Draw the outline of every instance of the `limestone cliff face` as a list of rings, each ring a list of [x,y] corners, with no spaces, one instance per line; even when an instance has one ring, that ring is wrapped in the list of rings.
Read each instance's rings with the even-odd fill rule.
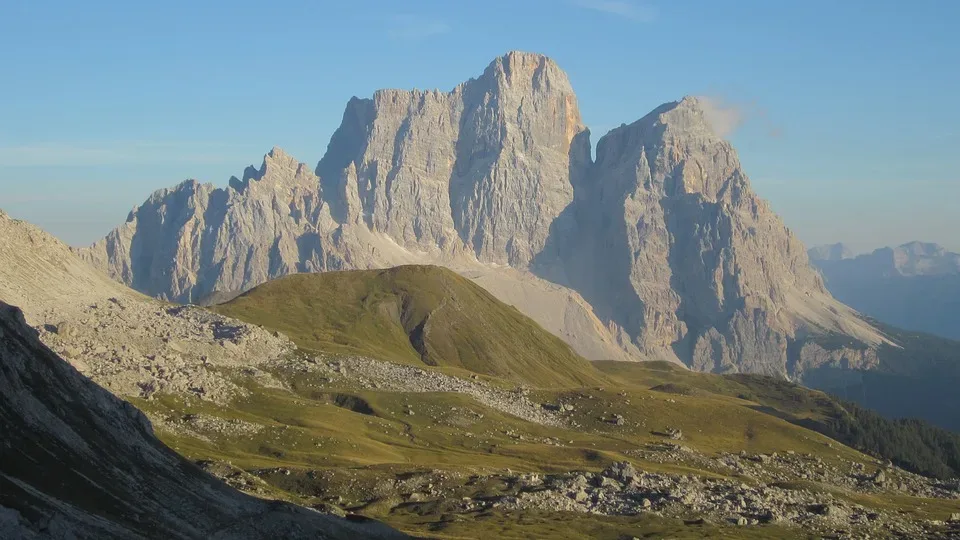
[[[460,85],[451,92],[382,90],[369,100],[351,99],[342,121],[317,169],[328,192],[336,193],[342,222],[364,223],[373,230],[387,234],[403,246],[415,249],[437,249],[450,253],[469,250],[481,261],[524,267],[545,245],[551,224],[574,197],[571,177],[589,163],[590,147],[569,80],[553,61],[541,55],[514,52],[494,61],[480,77]]]
[[[308,166],[298,162],[276,147],[264,157],[260,170],[248,166],[241,179],[233,177],[225,190],[189,180],[173,188],[158,191],[129,215],[127,222],[110,233],[105,239],[79,254],[127,285],[150,295],[181,302],[196,301],[216,290],[242,290],[252,283],[258,283],[293,272],[335,269],[344,267],[343,253],[329,254],[326,246],[336,244],[325,234],[335,229],[329,210],[322,200],[318,178]]]
[[[788,344],[801,326],[830,331],[846,319],[869,337],[870,329],[858,323],[850,311],[832,313],[833,304],[818,274],[810,266],[803,245],[794,237],[764,201],[753,193],[732,146],[713,132],[701,101],[693,97],[660,107],[633,124],[615,129],[599,141],[596,162],[583,183],[577,185],[577,201],[573,214],[579,239],[566,249],[564,278],[603,314],[624,329],[638,347],[649,354],[669,357],[673,353],[694,369],[710,371],[745,371],[785,375],[788,371]]]
[[[583,126],[570,82],[553,61],[539,54],[511,53],[495,60],[481,75],[447,92],[382,90],[369,99],[352,98],[315,174],[277,149],[266,157],[263,166],[222,190],[189,182],[154,195],[120,228],[83,254],[87,259],[137,290],[179,301],[195,301],[215,292],[241,291],[284,273],[391,266],[403,263],[442,264],[494,286],[493,291],[592,358],[665,358],[707,371],[744,371],[788,375],[796,364],[793,342],[811,333],[840,333],[872,345],[882,340],[878,333],[828,294],[804,249],[762,199],[754,195],[733,148],[712,130],[704,103],[692,97],[661,106],[635,123],[615,129],[600,140],[593,163],[588,130]],[[565,317],[545,312],[544,305],[564,306]]]

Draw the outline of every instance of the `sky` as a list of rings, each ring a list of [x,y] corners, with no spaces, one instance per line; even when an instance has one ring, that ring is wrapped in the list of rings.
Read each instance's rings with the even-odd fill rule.
[[[960,32],[960,2],[941,0],[890,1],[646,0],[335,1],[168,1],[160,2],[4,0],[0,33],[0,209],[38,224],[72,245],[86,245],[103,236],[153,191],[191,178],[222,185],[276,145],[312,166],[321,158],[351,96],[369,97],[377,88],[450,88],[480,73],[496,57],[514,49],[548,54],[568,73],[594,142],[609,129],[638,119],[658,105],[689,95],[707,96],[727,110],[726,129],[756,190],[807,245],[844,241],[861,251],[913,240],[934,241],[960,252]]]

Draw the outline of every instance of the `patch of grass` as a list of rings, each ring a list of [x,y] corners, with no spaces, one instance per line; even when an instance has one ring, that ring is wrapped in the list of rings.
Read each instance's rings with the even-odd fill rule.
[[[697,462],[645,461],[633,452],[665,441],[658,433],[669,426],[684,430],[682,445],[708,456],[721,452],[765,453],[788,450],[816,455],[826,462],[869,461],[865,456],[809,430],[758,409],[759,404],[718,393],[687,395],[649,390],[650,378],[638,384],[536,392],[530,397],[545,403],[570,403],[575,409],[565,416],[578,426],[570,429],[533,424],[484,406],[459,393],[412,394],[303,384],[293,392],[247,384],[251,395],[224,407],[196,400],[163,396],[136,403],[155,417],[200,414],[240,420],[264,427],[253,434],[202,433],[209,441],[164,431],[159,434],[166,443],[190,458],[228,462],[248,472],[286,468],[292,473],[270,473],[260,476],[270,484],[269,496],[309,504],[329,501],[329,493],[343,496],[342,507],[378,518],[406,531],[427,538],[549,537],[568,538],[670,537],[679,538],[802,538],[802,531],[766,526],[736,528],[721,524],[686,525],[681,521],[645,516],[624,518],[535,512],[462,512],[454,508],[462,495],[497,494],[497,485],[464,485],[470,476],[511,470],[537,472],[599,471],[614,461],[627,460],[646,471],[723,478],[731,473],[705,468]],[[396,492],[379,492],[378,485],[393,486],[393,478],[439,470],[448,475],[443,487],[469,491],[441,500],[413,504],[396,499]],[[838,493],[840,497],[883,508],[899,505],[918,515],[937,516],[957,506],[955,502],[931,503],[916,498]],[[732,392],[752,389],[762,396],[764,389],[710,376],[709,385]],[[653,377],[697,377],[698,375],[654,367]],[[796,484],[796,488],[827,492],[832,487],[810,482]],[[627,421],[621,427],[606,420],[614,412]]]
[[[331,272],[293,275],[266,283],[227,303],[211,308],[219,313],[285,333],[304,349],[345,354],[355,354],[407,364],[457,368],[541,387],[564,387],[597,384],[604,380],[600,373],[559,338],[551,334],[514,308],[501,302],[473,282],[445,268],[430,266],[402,266],[384,270]]]
[[[719,395],[739,398],[756,403],[755,410],[775,416],[817,432],[875,457],[891,460],[899,466],[916,473],[941,478],[960,476],[960,436],[918,420],[905,419],[891,420],[851,402],[842,401],[827,394],[775,378],[753,375],[716,375],[696,373],[643,364],[619,362],[598,362],[600,369],[627,384],[643,385],[656,384],[653,389],[676,388],[692,388]],[[757,434],[759,428],[751,428],[750,433]]]

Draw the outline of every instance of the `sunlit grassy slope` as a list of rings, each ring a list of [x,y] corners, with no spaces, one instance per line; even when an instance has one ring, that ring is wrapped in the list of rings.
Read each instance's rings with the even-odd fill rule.
[[[418,503],[369,498],[378,485],[421,471],[446,471],[453,490],[476,496],[464,482],[470,475],[502,470],[553,472],[601,469],[614,461],[627,460],[646,470],[712,476],[732,475],[696,457],[726,452],[764,453],[790,451],[839,465],[854,459],[874,470],[877,462],[836,440],[852,445],[914,433],[884,420],[852,413],[850,407],[826,394],[770,378],[742,375],[725,376],[695,373],[667,363],[587,362],[554,336],[468,280],[442,267],[408,266],[385,270],[337,272],[290,276],[263,285],[213,310],[287,334],[303,349],[331,356],[358,355],[466,376],[478,372],[492,386],[533,386],[532,400],[574,405],[565,415],[565,427],[540,426],[486,406],[463,394],[390,392],[372,388],[346,378],[332,380],[319,373],[276,366],[271,372],[286,388],[266,388],[240,374],[225,373],[250,391],[228,405],[215,405],[194,399],[166,396],[136,403],[154,417],[170,419],[197,414],[259,428],[246,432],[161,429],[161,438],[190,458],[226,462],[268,481],[271,495],[314,505],[333,492],[344,498],[339,506],[382,519],[404,530],[429,538],[541,537],[572,538],[673,537],[677,538],[806,537],[803,531],[773,526],[733,530],[722,524],[694,526],[657,517],[627,518],[528,512],[459,516],[454,506],[459,499]],[[899,509],[926,519],[941,519],[957,509],[953,502],[836,491],[837,496],[869,506]],[[919,449],[873,452],[928,473],[950,471],[950,458],[926,440]],[[649,449],[661,446],[666,428],[680,429],[691,457],[678,460],[650,458]],[[834,486],[811,484],[803,489],[835,492]],[[614,413],[623,417],[623,426],[609,421]],[[747,476],[736,476],[745,483],[757,481]],[[263,473],[279,467],[286,473]]]
[[[842,401],[832,396],[782,380],[761,376],[740,374],[723,376],[691,372],[670,364],[657,362],[645,363],[597,362],[598,368],[625,384],[630,384],[656,388],[662,391],[692,395],[712,394],[739,398],[756,403],[755,409],[818,432],[871,455],[892,461],[903,468],[924,475],[945,478],[960,476],[960,435],[918,420],[906,419],[893,420],[851,402]]]
[[[229,302],[212,308],[220,313],[285,333],[302,348],[337,353],[362,355],[401,363],[458,368],[541,387],[580,386],[600,383],[604,378],[589,362],[578,355],[562,340],[546,331],[516,309],[503,303],[469,280],[447,269],[433,266],[403,266],[385,270],[351,271],[293,275],[264,284]]]

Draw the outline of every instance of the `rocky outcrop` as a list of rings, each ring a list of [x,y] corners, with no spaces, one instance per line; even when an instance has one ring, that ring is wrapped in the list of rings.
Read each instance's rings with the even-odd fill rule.
[[[557,242],[563,252],[558,279],[579,291],[603,315],[624,330],[644,353],[661,357],[677,356],[694,369],[719,372],[738,371],[790,376],[787,349],[801,328],[814,332],[854,333],[861,340],[877,344],[880,336],[848,309],[831,299],[818,275],[809,265],[804,247],[752,190],[732,146],[713,132],[702,102],[690,97],[661,107],[631,125],[619,127],[599,140],[596,162],[582,183],[576,185],[576,202],[570,210],[570,221],[557,229]],[[542,270],[549,274],[557,264],[547,259]]]
[[[32,225],[0,215],[0,301],[23,306],[27,322],[38,330],[45,344],[64,357],[78,370],[117,395],[150,399],[157,392],[189,395],[215,402],[224,402],[246,392],[223,375],[223,370],[255,370],[259,364],[276,360],[294,347],[289,340],[262,329],[190,306],[175,307],[137,293],[115,282],[78,259],[64,244]]]
[[[487,283],[501,300],[513,304],[592,359],[660,358],[680,361],[696,369],[790,375],[788,350],[799,335],[824,332],[842,333],[872,345],[883,338],[851,310],[833,300],[809,264],[805,250],[763,200],[753,193],[732,147],[712,130],[706,105],[695,97],[663,105],[637,122],[617,128],[600,140],[595,163],[569,80],[553,61],[541,55],[514,52],[495,60],[481,75],[447,92],[382,90],[369,99],[351,99],[315,175],[275,148],[260,167],[220,190],[190,182],[157,194],[132,213],[127,223],[81,255],[116,278],[148,294],[182,302],[225,297],[286,273],[369,268],[411,263],[443,265]]]
[[[139,411],[91,382],[42,345],[18,309],[0,302],[0,453],[0,538],[118,538],[236,539],[277,538],[404,538],[376,522],[354,523],[283,503],[270,502],[243,495],[181,458],[153,436],[150,423]]]
[[[81,252],[83,257],[124,283],[149,295],[180,302],[195,301],[215,291],[242,290],[248,283],[259,283],[291,272],[336,269],[344,266],[343,253],[328,256],[325,247],[334,243],[329,236],[322,236],[319,231],[333,232],[334,228],[328,207],[323,203],[318,179],[310,168],[275,147],[265,158],[259,170],[248,166],[241,179],[233,177],[225,189],[188,180],[173,188],[158,191],[129,215],[127,221],[90,249]]]
[[[389,267],[404,264],[442,264],[474,279],[507,303],[517,305],[542,326],[567,340],[579,353],[593,359],[636,359],[639,351],[606,326],[576,292],[544,280],[526,271],[531,258],[542,251],[553,222],[573,198],[573,177],[589,163],[590,146],[569,81],[553,61],[539,54],[511,53],[494,61],[481,76],[450,91],[378,91],[372,99],[353,99],[348,104],[342,121],[317,169],[323,180],[277,147],[267,154],[260,169],[249,168],[224,189],[191,181],[156,193],[129,215],[127,222],[90,248],[77,251],[82,258],[136,290],[171,301],[201,303],[226,300],[261,283],[289,273]]]
[[[363,222],[374,231],[385,233],[406,248],[454,253],[466,248],[481,261],[523,267],[544,248],[551,224],[573,199],[572,177],[589,163],[590,149],[573,90],[566,76],[553,61],[541,55],[514,52],[495,60],[479,78],[463,83],[450,92],[381,90],[370,99],[352,99],[318,169],[326,190],[336,192],[344,222]]]
[[[836,258],[812,257],[813,262],[821,272],[831,293],[860,312],[884,322],[912,330],[921,331],[960,340],[960,254],[950,252],[938,244],[911,242],[894,248],[883,248],[856,257]]]

